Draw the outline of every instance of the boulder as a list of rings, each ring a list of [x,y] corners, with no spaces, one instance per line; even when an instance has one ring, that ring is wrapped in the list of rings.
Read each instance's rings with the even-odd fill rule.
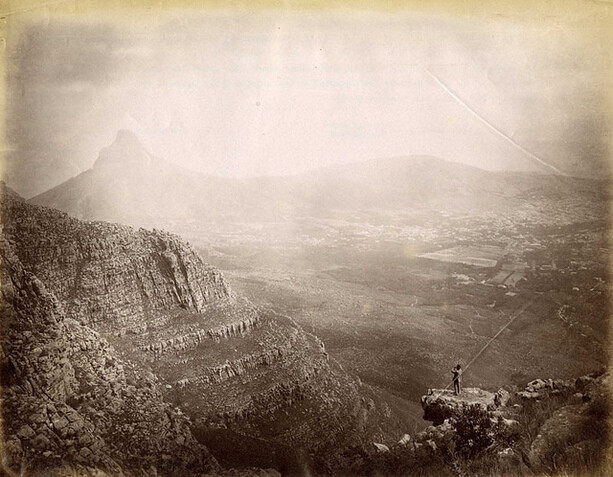
[[[462,412],[462,408],[466,406],[475,405],[480,407],[484,410],[494,410],[508,401],[509,396],[506,391],[500,389],[497,393],[493,393],[477,388],[465,388],[459,395],[455,395],[451,390],[440,390],[432,389],[428,395],[422,396],[421,400],[421,404],[424,411],[424,419],[432,422],[436,426],[442,424],[445,419],[452,417]]]
[[[378,453],[389,453],[390,451],[389,447],[383,444],[377,443],[373,443],[373,445]]]
[[[408,434],[404,434],[400,440],[398,441],[397,445],[406,447],[407,446],[410,444],[411,440],[411,436]]]
[[[536,470],[545,472],[551,470],[550,465],[550,460],[555,454],[564,449],[569,445],[573,445],[577,435],[577,430],[586,424],[587,418],[584,414],[585,404],[579,405],[570,405],[559,409],[542,425],[536,438],[531,445],[528,457],[531,467]]]
[[[35,436],[35,432],[29,425],[25,425],[21,427],[17,433],[17,435],[20,439],[24,439],[26,440],[31,438]]]
[[[501,387],[495,394],[494,398],[494,402],[498,408],[506,405],[510,398],[510,393]]]

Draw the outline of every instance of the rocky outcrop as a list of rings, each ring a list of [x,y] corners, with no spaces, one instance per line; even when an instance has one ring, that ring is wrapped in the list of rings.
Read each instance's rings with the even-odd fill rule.
[[[528,458],[532,468],[545,470],[547,455],[554,449],[560,449],[567,446],[571,447],[576,444],[584,441],[572,442],[578,440],[573,438],[573,434],[580,428],[586,425],[588,418],[585,414],[587,405],[584,404],[580,405],[575,405],[565,406],[557,410],[552,417],[548,419],[540,429],[535,439],[531,444]]]
[[[202,368],[203,374],[193,378],[184,378],[176,382],[181,387],[197,384],[208,383],[219,383],[236,376],[243,376],[250,370],[260,366],[269,366],[275,362],[281,360],[285,354],[291,351],[291,345],[289,342],[287,346],[270,348],[263,351],[245,356],[231,361],[227,360],[223,364]]]
[[[176,352],[185,351],[199,346],[207,340],[212,340],[216,341],[244,336],[254,330],[260,324],[260,318],[256,310],[252,308],[252,314],[236,321],[232,321],[229,323],[208,328],[203,328],[202,325],[190,325],[180,334],[169,338],[152,340],[149,335],[154,333],[144,333],[139,340],[145,343],[139,346],[139,350],[152,352],[155,359],[159,359],[163,355],[170,352]]]
[[[494,393],[478,389],[466,388],[458,396],[446,390],[431,390],[421,399],[426,419],[435,423],[413,436],[406,434],[390,448],[390,456],[382,457],[375,452],[371,453],[368,468],[374,468],[383,475],[396,475],[399,468],[411,469],[419,468],[426,474],[463,475],[476,473],[486,475],[610,475],[610,463],[606,459],[609,443],[607,437],[609,430],[613,380],[609,371],[601,371],[570,380],[536,379],[528,383],[522,391],[511,393],[501,389]]]
[[[232,299],[233,295],[219,271],[207,265],[193,249],[174,235],[158,231],[134,230],[129,227],[101,222],[88,223],[74,219],[56,210],[29,205],[2,191],[4,234],[16,243],[15,251],[26,268],[36,275],[63,304],[67,316],[80,320],[104,330],[116,330],[122,327],[138,328],[153,315],[179,307],[196,312],[202,311],[207,305],[222,299]]]
[[[26,271],[8,241],[3,240],[1,252],[1,277],[2,289],[1,312],[3,323],[1,347],[3,422],[3,460],[6,470],[25,475],[54,475],[58,473],[84,475],[97,472],[112,475],[150,475],[158,472],[168,475],[196,475],[218,469],[217,463],[190,433],[188,419],[163,402],[156,379],[140,379],[120,360],[106,341],[92,329],[66,317],[61,305],[36,276]]]
[[[599,381],[602,372],[595,372],[588,375],[582,376],[578,378],[569,380],[555,379],[550,378],[545,380],[538,378],[528,383],[523,391],[517,393],[518,396],[525,400],[538,400],[549,397],[571,392],[581,396],[577,396],[583,399],[583,392],[587,389],[593,389],[593,383]]]
[[[478,406],[484,410],[492,411],[506,404],[510,396],[503,388],[494,393],[477,388],[464,388],[459,395],[455,395],[451,390],[443,390],[431,389],[427,395],[422,396],[421,400],[421,404],[424,411],[424,420],[431,421],[436,425],[440,425],[448,418],[461,414],[463,408],[467,406]]]
[[[610,372],[596,372],[565,383],[566,387],[565,394],[570,397],[564,401],[566,405],[561,406],[543,423],[531,444],[527,457],[532,469],[539,472],[548,473],[554,471],[556,466],[571,467],[573,462],[581,465],[598,463],[608,446],[605,437],[610,428],[610,415],[613,387],[613,380]],[[540,399],[551,399],[556,396],[550,388],[548,395],[541,393]]]

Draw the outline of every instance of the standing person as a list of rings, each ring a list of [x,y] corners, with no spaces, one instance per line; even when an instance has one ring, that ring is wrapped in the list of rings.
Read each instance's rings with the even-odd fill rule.
[[[454,394],[457,395],[461,392],[461,379],[462,369],[460,364],[456,364],[458,365],[456,367],[452,369],[453,376]]]

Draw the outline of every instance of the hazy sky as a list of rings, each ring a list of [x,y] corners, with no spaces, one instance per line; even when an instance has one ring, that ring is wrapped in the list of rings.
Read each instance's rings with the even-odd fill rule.
[[[243,176],[292,173],[327,164],[413,154],[429,154],[490,169],[531,169],[597,176],[608,159],[611,119],[611,7],[585,2],[585,8],[545,13],[488,10],[482,14],[457,16],[405,10],[384,13],[364,10],[265,10],[247,13],[229,10],[199,12],[178,11],[139,16],[140,22],[119,22],[109,17],[47,15],[34,19],[8,38],[8,91],[7,155],[14,182],[24,181],[32,174],[71,175],[92,165],[100,149],[111,142],[120,127],[133,130],[151,153],[186,167],[215,174]]]

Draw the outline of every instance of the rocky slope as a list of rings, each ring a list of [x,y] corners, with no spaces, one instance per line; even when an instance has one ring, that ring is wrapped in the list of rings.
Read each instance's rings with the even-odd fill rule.
[[[30,207],[18,200],[5,200],[4,234],[14,239],[18,245],[16,251],[25,266],[42,280],[65,306],[68,316],[84,318],[87,323],[114,330],[125,328],[135,329],[158,312],[178,307],[200,311],[209,303],[222,299],[233,299],[218,270],[205,264],[194,251],[175,236],[161,232],[141,230],[135,231],[128,227],[106,223],[88,223],[79,221],[52,209]]]
[[[219,469],[217,462],[193,437],[186,417],[162,400],[158,380],[153,377],[142,377],[131,371],[99,333],[66,316],[61,304],[39,279],[25,269],[15,252],[15,244],[4,239],[1,247],[2,319],[1,363],[5,470],[24,475],[154,475],[158,472],[169,475],[197,475]]]
[[[64,320],[74,328],[74,335],[65,334],[65,339],[75,347],[100,347],[111,356],[100,358],[102,371],[111,373],[119,365],[123,372],[108,393],[122,392],[124,378],[128,389],[140,382],[148,389],[155,387],[155,397],[181,408],[193,422],[192,428],[201,442],[215,446],[225,436],[224,465],[253,465],[250,459],[245,460],[240,447],[250,440],[257,439],[282,453],[289,449],[295,456],[291,462],[280,463],[275,457],[257,465],[297,468],[315,466],[323,471],[332,470],[336,453],[349,446],[360,445],[395,428],[390,410],[374,391],[348,376],[328,357],[321,342],[298,327],[290,318],[260,309],[234,295],[219,272],[204,263],[191,247],[175,236],[157,231],[136,230],[114,224],[82,222],[58,211],[27,204],[3,187],[2,192],[3,234],[15,259],[56,301]],[[86,378],[82,389],[70,402],[74,404],[99,393]],[[6,343],[26,357],[35,352],[10,338]],[[76,354],[64,357],[67,364],[90,362]],[[64,343],[41,333],[41,337],[62,350]],[[126,418],[126,434],[142,432]],[[102,408],[97,408],[101,420],[112,421]],[[227,452],[229,445],[238,447],[233,454]],[[192,442],[177,436],[175,442]],[[8,435],[13,436],[17,430],[10,427]],[[134,454],[135,465],[142,465]],[[147,403],[140,398],[139,406]],[[89,333],[87,340],[80,335]]]
[[[413,436],[404,435],[395,443],[390,445],[376,444],[369,454],[354,460],[356,473],[372,475],[406,476],[411,475],[455,476],[460,475],[610,475],[613,465],[610,456],[611,400],[613,396],[613,383],[611,373],[607,370],[569,380],[553,379],[537,379],[527,384],[525,389],[511,393],[501,389],[494,393],[476,388],[466,388],[458,396],[447,390],[432,389],[421,400],[425,419],[435,423]]]

